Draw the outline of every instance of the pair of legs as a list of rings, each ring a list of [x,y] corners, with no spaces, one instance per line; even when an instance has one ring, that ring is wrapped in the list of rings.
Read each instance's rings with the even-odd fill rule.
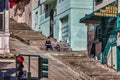
[[[54,50],[60,51],[60,46],[58,45],[54,47],[53,46]]]
[[[53,51],[52,45],[46,45],[46,50],[47,52],[49,48]]]

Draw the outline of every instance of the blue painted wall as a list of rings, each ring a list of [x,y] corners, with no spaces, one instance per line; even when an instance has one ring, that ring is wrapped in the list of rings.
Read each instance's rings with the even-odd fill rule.
[[[39,18],[40,12],[40,8],[38,4],[40,4],[38,2],[40,1],[38,0],[34,3],[33,4],[33,5],[32,8],[33,6],[32,11],[32,16],[33,14],[32,19],[32,24],[33,22],[32,26],[32,29],[36,31],[39,31]]]
[[[87,26],[84,24],[79,22],[81,18],[85,16],[85,14],[89,14],[93,12],[93,0],[83,0],[85,1],[78,0],[74,1],[76,0],[64,0],[59,3],[59,0],[57,0],[56,8],[57,12],[57,14],[54,19],[54,38],[58,39],[59,41],[63,38],[61,38],[62,35],[61,30],[62,22],[61,22],[64,17],[68,16],[68,29],[69,27],[68,32],[69,32],[68,36],[68,39],[67,39],[69,43],[71,46],[72,50],[77,51],[83,50],[87,50]],[[45,20],[45,14],[43,14],[39,16],[39,31],[43,33],[44,35],[49,36],[50,32],[49,34],[49,18],[46,18]]]
[[[39,31],[46,36],[49,36],[50,34],[50,17],[45,17],[45,12],[41,14],[39,14],[39,24],[38,22],[39,26],[37,27],[39,27]],[[53,1],[53,3],[51,2],[52,0],[50,1],[48,0],[49,1],[47,2],[53,5],[49,5],[52,7],[56,4],[52,4],[54,3],[54,0]],[[40,0],[40,4],[44,4],[45,1],[47,1],[47,0],[41,0]],[[40,7],[40,6],[39,5],[39,7]],[[40,11],[40,8],[39,9]]]
[[[69,32],[69,40],[70,40],[69,42],[71,46],[72,50],[77,51],[82,50],[86,50],[87,48],[87,26],[84,24],[79,22],[80,20],[80,18],[84,17],[86,13],[87,14],[92,13],[93,9],[93,0],[86,0],[82,1],[78,0],[77,1],[69,0],[65,0],[59,4],[57,2],[57,16],[55,20],[56,25],[55,26],[55,39],[56,37],[59,41],[60,39],[60,34],[61,36],[60,29],[60,19],[67,15],[68,15]]]
[[[50,25],[50,20],[49,22],[50,18],[49,17],[45,19],[45,14],[42,14],[40,17],[39,30],[41,32],[43,32],[41,33],[47,36],[51,35],[50,34],[50,27],[49,29]]]

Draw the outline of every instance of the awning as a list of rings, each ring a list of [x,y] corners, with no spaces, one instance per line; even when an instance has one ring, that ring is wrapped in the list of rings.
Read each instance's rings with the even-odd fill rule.
[[[116,1],[113,2],[101,8],[86,16],[80,19],[80,22],[85,23],[92,23],[90,22],[95,23],[100,23],[101,22],[101,18],[104,17],[117,17],[118,10],[117,6]]]
[[[80,19],[80,22],[83,23],[89,23],[87,22],[92,23],[101,23],[101,18],[103,17],[94,15],[94,12]]]

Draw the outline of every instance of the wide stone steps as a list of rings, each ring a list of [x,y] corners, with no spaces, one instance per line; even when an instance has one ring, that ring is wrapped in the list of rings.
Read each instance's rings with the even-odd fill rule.
[[[75,71],[80,73],[83,72],[89,76],[90,77],[94,79],[92,80],[120,80],[120,73],[118,73],[111,69],[106,65],[101,65],[98,61],[94,61],[94,60],[84,56],[79,57],[78,55],[78,57],[74,56],[76,57],[72,56],[71,57],[69,56],[60,56],[62,57],[57,57],[59,58],[67,65],[72,67]]]
[[[26,24],[22,23],[17,23],[12,19],[10,19],[10,27],[11,37],[17,38],[18,39],[22,42],[29,45],[36,46],[37,46],[41,49],[45,49],[44,43],[45,45],[46,36],[42,35],[40,32],[34,31],[28,26]]]

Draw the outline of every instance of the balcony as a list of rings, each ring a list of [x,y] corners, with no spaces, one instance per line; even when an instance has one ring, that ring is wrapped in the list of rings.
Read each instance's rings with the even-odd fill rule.
[[[53,3],[58,1],[56,0],[41,0],[40,4],[41,3]]]

